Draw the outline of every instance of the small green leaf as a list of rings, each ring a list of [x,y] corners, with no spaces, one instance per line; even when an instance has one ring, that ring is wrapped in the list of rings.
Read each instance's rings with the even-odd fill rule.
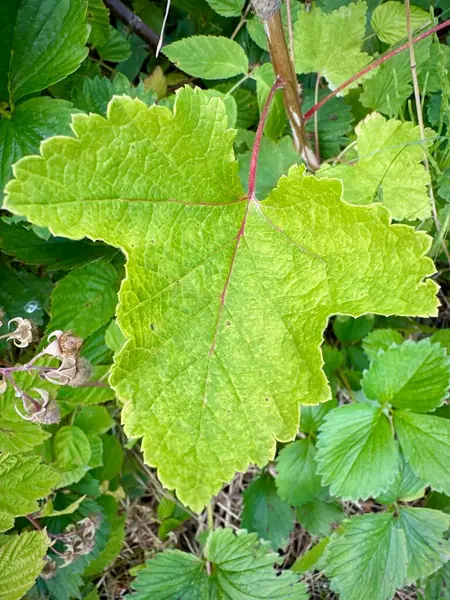
[[[92,475],[100,481],[111,480],[115,477],[120,474],[124,458],[124,451],[118,439],[112,435],[105,435],[101,437],[103,446],[103,466],[92,471]]]
[[[53,509],[52,504],[50,504],[51,510],[49,511],[43,511],[39,513],[39,517],[54,517],[71,514],[78,510],[78,509],[87,496],[85,495],[81,496],[71,503],[65,508],[61,510],[57,510]]]
[[[306,573],[315,570],[316,565],[317,566],[325,551],[329,542],[329,537],[325,537],[322,539],[297,559],[291,569],[294,573]]]
[[[39,457],[35,456],[1,454],[0,459],[0,531],[6,531],[14,525],[14,517],[39,511],[37,500],[47,496],[59,479],[59,475],[49,466],[40,462]]]
[[[299,507],[317,497],[323,496],[325,491],[322,487],[315,460],[316,452],[314,445],[310,439],[307,438],[298,440],[289,444],[282,449],[277,458],[277,468],[278,474],[276,480],[276,485],[278,489],[278,493],[281,498],[293,506]]]
[[[87,434],[95,433],[100,435],[105,433],[115,425],[115,422],[107,409],[103,406],[85,406],[75,416],[74,424],[81,429]]]
[[[109,36],[109,11],[102,0],[88,0],[88,5],[87,20],[91,27],[90,40],[94,47],[100,46],[103,44],[107,43]]]
[[[363,349],[370,361],[374,361],[378,354],[379,350],[386,350],[394,344],[399,345],[404,341],[403,335],[394,329],[376,329],[364,337],[362,344]]]
[[[264,130],[265,135],[270,139],[274,140],[278,140],[283,136],[288,122],[286,112],[284,107],[282,90],[278,90],[275,94],[270,107]],[[275,80],[275,75],[271,63],[267,63],[255,68],[252,73],[252,77],[256,80],[258,107],[261,114]]]
[[[295,66],[297,73],[320,73],[328,82],[330,88],[334,89],[364,67],[370,63],[371,57],[366,53],[361,51],[366,29],[366,14],[367,6],[366,2],[358,1],[327,14],[313,4],[307,11],[303,5],[294,28]],[[345,94],[350,88],[358,85],[359,81],[349,86],[341,93]]]
[[[131,50],[130,43],[126,37],[116,29],[108,24],[107,37],[104,43],[97,45],[97,50],[103,61],[120,62],[127,60],[131,55]]]
[[[25,597],[26,592],[32,587],[35,581],[45,564],[44,560],[50,541],[48,537],[44,531],[32,531],[10,536],[9,541],[0,548],[0,596],[1,600],[19,600]]]
[[[392,482],[398,470],[397,450],[389,421],[380,406],[365,403],[342,406],[328,413],[320,430],[317,446],[318,450],[316,459],[318,466],[318,471],[322,476],[322,485],[330,485],[331,494],[354,500],[376,496]]]
[[[70,123],[72,111],[72,104],[64,100],[53,99],[49,97],[40,97],[27,100],[19,105],[12,113],[10,119],[0,119],[0,194],[12,174],[12,164],[24,155],[38,152],[40,143],[44,139],[54,135],[71,135]]]
[[[337,406],[337,400],[334,399],[327,402],[324,402],[316,406],[301,405],[300,430],[305,433],[309,433],[318,431],[326,416],[329,412]]]
[[[91,455],[91,448],[87,437],[83,430],[75,426],[64,426],[58,430],[53,440],[53,447],[57,468],[63,471],[68,471],[79,468],[82,468],[88,465]]]
[[[346,516],[340,504],[327,498],[325,499],[319,498],[305,504],[297,509],[297,517],[298,521],[310,534],[318,536],[329,536],[333,531]]]
[[[411,220],[427,218],[430,214],[430,206],[427,189],[430,179],[423,165],[424,153],[431,142],[420,143],[420,130],[412,123],[393,119],[387,120],[380,114],[372,113],[356,127],[358,160],[347,164],[323,165],[320,170],[320,176],[338,178],[344,182],[344,196],[346,201],[357,204],[368,204],[375,201],[378,194],[395,219],[399,220],[406,219]],[[428,128],[424,134],[428,137],[434,136],[434,132]]]
[[[186,38],[165,46],[162,51],[167,57],[172,62],[181,70],[195,77],[206,79],[224,79],[248,72],[248,60],[242,47],[236,42],[225,37],[205,36],[201,35]]]
[[[327,548],[324,559],[326,563],[325,573],[331,580],[331,588],[340,595],[341,600],[360,600],[366,598],[372,600],[388,600],[392,598],[397,588],[403,587],[406,581],[407,551],[403,532],[397,525],[393,513],[378,513],[353,517],[344,523],[339,534],[334,534]]]
[[[210,5],[213,10],[222,16],[227,17],[233,17],[240,16],[242,10],[246,0],[207,0],[208,4]]]
[[[341,316],[336,318],[333,323],[333,331],[336,336],[341,342],[348,343],[359,341],[368,333],[372,330],[374,323],[374,319],[373,315],[364,315],[358,318],[354,318],[347,316]]]
[[[362,388],[366,397],[384,403],[389,403],[398,409],[408,409],[418,412],[428,412],[440,406],[448,395],[448,390],[450,386],[450,359],[440,345],[430,343],[430,339],[424,339],[418,342],[408,340],[399,346],[394,346],[378,354],[370,369],[363,374]]]
[[[88,54],[88,50],[85,46],[89,32],[89,28],[85,21],[87,3],[83,0],[39,0],[18,0],[8,3],[10,9],[1,17],[5,24],[2,30],[8,32],[6,36],[2,36],[0,44],[0,99],[10,103],[30,93],[39,91],[59,81],[77,69],[80,64]]]
[[[48,331],[60,330],[71,331],[76,335],[84,339],[108,322],[114,314],[117,301],[117,295],[119,280],[117,271],[112,265],[102,261],[98,261],[73,270],[58,282],[52,294],[51,313],[51,318],[47,328]]]
[[[380,40],[390,45],[393,45],[407,37],[406,13],[404,4],[400,2],[390,0],[377,6],[372,14],[371,21],[372,28]],[[412,31],[420,29],[431,22],[430,14],[417,6],[412,5],[410,8],[410,23]]]
[[[450,526],[450,516],[440,511],[423,508],[401,507],[399,514],[399,524],[405,534],[407,554],[407,584],[412,583],[420,578],[429,576],[445,564],[450,559],[450,542],[443,538]]]
[[[414,472],[428,485],[434,489],[450,495],[450,421],[440,417],[413,413],[408,411],[394,411],[394,426],[405,458]]]
[[[274,479],[271,475],[266,473],[254,479],[243,493],[244,506],[242,516],[241,526],[248,531],[257,533],[259,538],[270,541],[273,549],[283,548],[287,543],[290,534],[293,529],[293,513],[291,507],[281,499],[277,493]]]
[[[411,502],[420,498],[425,494],[425,483],[414,473],[409,465],[405,460],[402,454],[398,453],[400,466],[399,470],[392,484],[381,493],[376,500],[384,504],[390,504],[399,500],[403,502]]]

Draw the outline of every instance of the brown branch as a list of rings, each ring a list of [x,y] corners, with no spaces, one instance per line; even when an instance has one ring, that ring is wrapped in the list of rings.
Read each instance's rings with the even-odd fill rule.
[[[314,153],[309,147],[305,129],[298,84],[294,66],[291,61],[286,42],[279,7],[273,14],[263,21],[268,40],[269,50],[273,67],[276,75],[283,85],[283,97],[286,110],[290,123],[294,140],[295,147],[301,155],[310,170],[315,171],[319,167],[319,163]]]
[[[317,111],[329,101],[352,83],[356,81],[369,72],[404,50],[409,48],[409,41],[396,48],[388,52],[371,63],[340,85],[324,98],[305,113],[304,118],[305,121],[309,120],[314,114]],[[442,23],[437,25],[412,39],[412,43],[416,43],[437,32],[445,28],[450,26],[450,18]]]
[[[143,39],[153,50],[156,50],[159,40],[159,35],[152,30],[142,19],[134,13],[120,0],[104,0],[106,5],[117,18],[118,18],[137,35]]]

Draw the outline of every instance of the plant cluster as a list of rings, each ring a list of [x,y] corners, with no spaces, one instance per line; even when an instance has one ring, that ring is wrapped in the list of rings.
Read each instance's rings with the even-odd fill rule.
[[[450,5],[443,0],[318,0],[309,3],[296,0],[126,0],[9,0],[3,14],[0,53],[0,551],[0,600],[131,598],[138,600],[242,600],[249,599],[436,600],[450,598],[450,432],[449,225],[450,221],[449,62]]]

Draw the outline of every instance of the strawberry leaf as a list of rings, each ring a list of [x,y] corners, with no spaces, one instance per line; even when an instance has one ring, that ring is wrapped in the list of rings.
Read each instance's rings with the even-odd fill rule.
[[[168,488],[176,488],[180,500],[198,511],[232,474],[252,463],[263,465],[274,456],[276,440],[290,441],[298,430],[299,404],[314,404],[329,399],[330,391],[321,364],[322,333],[330,315],[372,313],[428,316],[437,314],[436,283],[423,279],[435,271],[431,260],[424,257],[430,246],[430,237],[403,225],[391,225],[387,210],[380,205],[354,206],[341,201],[341,183],[306,175],[303,167],[293,167],[263,203],[248,199],[242,190],[232,150],[234,132],[226,130],[226,110],[219,98],[209,98],[197,88],[179,90],[173,114],[162,106],[148,107],[139,100],[122,97],[110,101],[107,120],[97,115],[74,115],[73,126],[76,138],[53,138],[42,143],[40,157],[26,157],[15,165],[15,177],[7,186],[6,208],[65,237],[101,239],[123,250],[127,257],[127,276],[120,289],[117,321],[127,340],[112,369],[111,383],[125,404],[122,417],[128,436],[144,438],[142,446],[147,464],[158,467],[161,480]]]

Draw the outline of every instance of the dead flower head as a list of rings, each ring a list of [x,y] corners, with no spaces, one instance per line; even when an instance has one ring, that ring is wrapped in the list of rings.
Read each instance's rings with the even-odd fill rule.
[[[28,346],[33,340],[35,336],[35,326],[30,320],[18,317],[11,319],[8,323],[8,327],[13,323],[17,323],[16,328],[7,338],[8,341],[13,341],[16,346],[20,348],[24,348]]]
[[[66,547],[64,551],[64,562],[62,567],[68,566],[70,564],[79,556],[89,554],[94,549],[95,543],[95,533],[98,527],[98,524],[95,519],[89,517],[88,516],[75,524],[71,524],[66,528],[64,536],[64,542]]]
[[[40,397],[40,399],[33,398],[31,395],[22,392],[21,398],[26,415],[24,415],[15,407],[18,414],[25,420],[46,425],[60,422],[60,411],[55,399],[51,398],[48,391],[38,388],[32,388]]]
[[[70,332],[65,332],[58,330],[51,333],[48,338],[50,344],[44,349],[43,353],[56,357],[61,361],[60,366],[45,373],[45,378],[53,383],[61,385],[69,385],[73,387],[77,387],[86,383],[90,377],[92,372],[91,365],[86,359],[79,356],[80,350],[84,341],[77,337]]]
[[[40,577],[43,579],[47,580],[52,578],[56,575],[57,566],[56,562],[49,557],[45,555],[45,564],[42,571],[41,570]]]

